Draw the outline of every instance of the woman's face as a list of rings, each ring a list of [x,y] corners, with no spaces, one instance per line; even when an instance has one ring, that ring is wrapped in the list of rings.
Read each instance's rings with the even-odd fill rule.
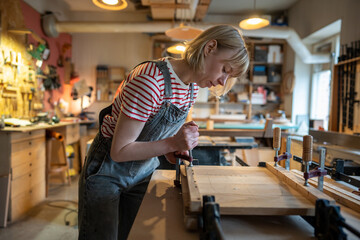
[[[231,75],[232,70],[231,66],[224,61],[231,58],[234,54],[232,50],[228,49],[220,49],[215,46],[215,48],[205,49],[204,54],[205,54],[204,63],[204,72],[200,74],[196,81],[199,87],[205,88],[206,87],[208,88],[220,85],[224,86],[226,81]]]

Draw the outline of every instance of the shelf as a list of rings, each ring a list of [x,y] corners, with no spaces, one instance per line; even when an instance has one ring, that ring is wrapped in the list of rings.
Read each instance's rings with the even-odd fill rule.
[[[249,105],[249,103],[241,102],[224,102],[226,103],[221,103],[218,105],[223,106],[234,106],[245,105]],[[215,105],[215,102],[196,102],[194,106],[195,107],[214,105]],[[264,104],[257,104],[252,103],[252,105],[262,106],[263,105],[279,105],[282,103],[278,102],[268,102]]]
[[[281,66],[284,64],[282,63],[276,63],[262,62],[252,62],[253,65],[272,65]]]
[[[279,82],[270,82],[266,83],[252,83],[253,85],[257,85],[272,86],[279,86],[282,84]]]
[[[219,103],[220,106],[232,106],[245,105],[249,105],[248,103],[242,102],[226,102],[222,103]],[[203,106],[214,105],[217,103],[215,102],[196,102],[194,106],[196,107],[197,106]]]

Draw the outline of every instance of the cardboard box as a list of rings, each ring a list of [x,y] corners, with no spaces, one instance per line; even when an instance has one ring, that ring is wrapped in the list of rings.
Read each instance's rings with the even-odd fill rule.
[[[270,63],[282,63],[282,59],[281,46],[279,45],[270,45],[268,48],[267,62],[268,61]]]

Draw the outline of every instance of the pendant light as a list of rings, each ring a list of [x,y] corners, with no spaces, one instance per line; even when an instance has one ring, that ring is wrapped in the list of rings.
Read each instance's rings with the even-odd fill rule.
[[[118,11],[119,10],[125,9],[128,5],[129,4],[125,1],[127,0],[92,0],[92,1],[96,6],[106,10]]]
[[[185,46],[183,43],[178,43],[176,44],[171,46],[167,48],[167,52],[174,54],[182,54],[185,50],[186,47]]]
[[[191,12],[189,15],[189,9],[180,8],[182,9],[176,9],[176,16],[180,15],[180,25],[177,27],[172,28],[165,31],[165,35],[173,39],[180,40],[191,40],[198,36],[198,35],[202,33],[203,30],[189,26],[188,27],[185,23],[187,18],[191,20]]]
[[[202,33],[202,30],[188,26],[187,27],[184,23],[180,23],[179,27],[172,28],[165,31],[165,35],[173,39],[182,40],[190,40],[195,38],[196,37],[201,33]]]
[[[253,30],[262,28],[267,26],[271,23],[270,22],[268,19],[258,16],[252,16],[252,17],[242,20],[239,24],[240,28],[247,30]],[[254,12],[256,8],[256,0],[254,0]]]

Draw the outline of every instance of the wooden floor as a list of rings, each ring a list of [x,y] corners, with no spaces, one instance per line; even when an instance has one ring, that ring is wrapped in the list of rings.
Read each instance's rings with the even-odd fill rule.
[[[65,185],[51,185],[49,191],[49,195],[45,202],[36,207],[29,212],[27,217],[15,223],[10,224],[5,228],[0,228],[0,240],[17,240],[21,239],[34,240],[74,240],[78,238],[77,217],[78,187],[78,179],[73,177],[71,186]],[[71,211],[71,209],[75,210],[77,211]],[[64,222],[67,221],[68,225]]]

